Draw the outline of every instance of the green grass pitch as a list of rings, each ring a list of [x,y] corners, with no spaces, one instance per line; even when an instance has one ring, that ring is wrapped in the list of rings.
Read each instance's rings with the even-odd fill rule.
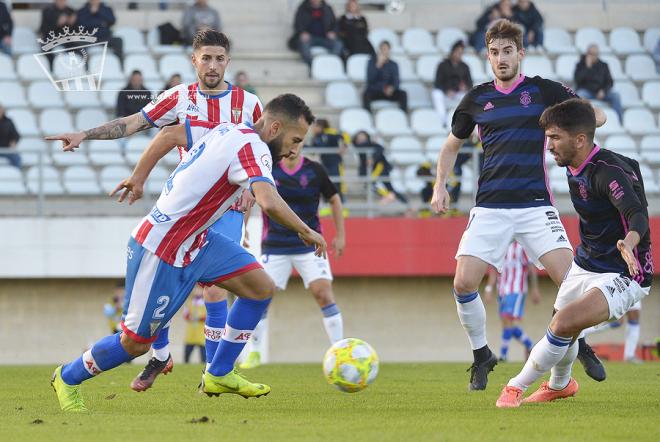
[[[178,364],[171,375],[159,378],[154,387],[145,393],[134,393],[127,385],[140,367],[134,364],[121,367],[85,383],[82,390],[90,412],[80,415],[61,413],[49,382],[54,366],[0,367],[0,441],[134,441],[347,440],[408,440],[415,441],[438,440],[474,441],[506,440],[545,441],[660,440],[660,364],[629,365],[608,363],[608,380],[600,384],[588,379],[579,365],[575,370],[580,389],[577,397],[548,404],[524,405],[518,409],[499,410],[494,405],[503,384],[521,368],[519,363],[499,364],[491,375],[486,392],[467,393],[467,364],[382,364],[379,379],[364,392],[353,394],[339,392],[325,382],[319,364],[271,365],[244,372],[249,379],[270,384],[273,389],[269,396],[248,400],[232,395],[211,398],[197,394],[201,366]]]

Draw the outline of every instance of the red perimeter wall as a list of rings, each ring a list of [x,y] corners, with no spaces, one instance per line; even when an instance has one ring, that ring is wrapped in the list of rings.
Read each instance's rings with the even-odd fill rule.
[[[346,218],[347,244],[345,255],[338,259],[334,256],[330,257],[334,275],[342,276],[453,276],[455,267],[454,257],[462,234],[467,222],[467,217],[442,219],[438,218],[423,219],[401,218]],[[660,262],[660,217],[650,219],[652,241],[656,246],[653,251],[654,262]],[[561,217],[574,248],[578,244],[579,238],[577,217]],[[334,227],[331,219],[325,217],[321,222],[327,239],[334,238]],[[657,265],[654,273],[659,274]]]

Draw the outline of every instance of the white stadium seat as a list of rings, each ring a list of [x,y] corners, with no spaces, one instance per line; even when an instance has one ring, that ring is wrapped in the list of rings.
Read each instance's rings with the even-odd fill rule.
[[[403,33],[402,40],[402,46],[407,53],[412,55],[431,54],[436,52],[436,50],[431,33],[427,30],[423,28],[409,28]]]
[[[565,82],[573,82],[574,76],[575,68],[580,59],[579,55],[569,54],[565,54],[559,56],[556,61],[555,69],[559,79]]]
[[[531,55],[523,58],[522,65],[522,72],[529,76],[535,76],[537,75],[548,79],[555,80],[557,77],[554,71],[551,61],[546,57],[542,55]]]
[[[17,76],[14,67],[14,63],[12,58],[3,53],[0,53],[0,80],[16,80]]]
[[[32,29],[21,26],[15,26],[12,33],[12,52],[14,55],[27,54],[35,54],[41,52],[41,48],[39,48],[37,41],[38,37]]]
[[[660,133],[659,129],[656,125],[654,117],[650,110],[643,108],[645,109],[629,109],[624,112],[623,119],[623,125],[627,131],[634,135],[647,135]]]
[[[653,171],[648,165],[644,164],[640,164],[640,171],[642,175],[644,182],[644,188],[647,193],[657,193],[660,191],[660,187],[658,183],[654,177]]]
[[[603,147],[616,152],[624,155],[628,155],[628,153],[637,153],[637,147],[635,142],[630,136],[626,135],[612,135],[607,138]]]
[[[135,54],[129,55],[124,58],[124,73],[126,80],[134,70],[140,70],[145,81],[160,81],[162,80],[155,63],[152,57],[148,54]]]
[[[465,54],[463,57],[463,61],[468,65],[473,83],[476,84],[482,83],[488,81],[489,77],[484,70],[484,63],[483,58],[476,55],[470,54]],[[488,72],[492,71],[489,66],[487,66]]]
[[[416,137],[406,136],[397,136],[392,139],[389,145],[389,157],[394,164],[401,165],[406,165],[419,164],[425,160],[425,156],[422,150],[422,145]]]
[[[601,61],[607,63],[611,75],[614,81],[628,80],[628,76],[624,73],[622,67],[621,62],[617,56],[609,54],[609,55],[605,54],[600,56]]]
[[[621,98],[622,106],[625,108],[642,106],[643,104],[640,99],[637,87],[633,83],[629,81],[620,81],[614,83],[613,90],[619,93]]]
[[[626,59],[625,66],[626,72],[633,81],[637,81],[658,80],[660,77],[657,72],[653,59],[647,55],[631,55]]]
[[[60,141],[50,142],[50,147],[52,162],[55,165],[60,166],[89,165],[88,153],[88,149],[83,147],[75,150],[74,152],[62,150],[62,144]]]
[[[408,124],[406,113],[399,109],[388,109],[390,108],[378,111],[375,117],[375,125],[381,135],[388,137],[403,135],[410,135],[412,132]]]
[[[106,165],[110,165],[125,164],[126,160],[122,154],[123,149],[119,142],[112,140],[92,140],[86,146],[89,153],[89,159],[91,164],[99,166]]]
[[[644,48],[641,44],[638,33],[633,28],[627,27],[619,27],[613,29],[610,34],[609,42],[611,47],[616,54],[625,55],[644,52]]]
[[[405,185],[404,177],[404,173],[400,167],[394,167],[390,173],[390,181],[394,189],[398,192],[404,194],[408,192]]]
[[[18,82],[0,81],[0,91],[2,91],[0,97],[0,104],[6,108],[26,107],[28,103],[25,96],[25,90]]]
[[[548,53],[553,55],[566,54],[572,54],[576,53],[576,49],[572,41],[569,33],[565,29],[557,28],[546,28],[544,31],[544,47]]]
[[[467,164],[462,166],[461,187],[461,194],[469,194],[473,192],[475,179],[473,175],[473,170],[471,164]]]
[[[126,54],[134,54],[138,53],[140,54],[148,52],[148,48],[146,47],[143,33],[136,27],[131,27],[128,26],[124,27],[118,27],[113,29],[113,36],[116,37],[121,38],[123,42],[123,52]]]
[[[128,167],[119,165],[111,165],[103,168],[100,173],[99,178],[100,185],[102,190],[106,194],[114,190],[119,183],[131,175],[131,171]]]
[[[557,167],[555,166],[550,169],[550,182],[552,191],[561,194],[569,194],[569,187],[566,174],[566,169],[562,167]]]
[[[189,82],[195,80],[195,73],[192,67],[190,58],[182,54],[168,54],[161,57],[159,64],[161,76],[165,79],[169,79],[170,75],[177,74],[181,75],[184,82]]]
[[[42,134],[37,124],[35,116],[31,110],[23,109],[8,109],[7,112],[8,117],[11,118],[18,131],[21,136],[38,136]]]
[[[424,180],[420,179],[417,175],[417,171],[420,163],[415,163],[405,168],[404,175],[405,183],[407,191],[416,195],[424,188],[426,184]]]
[[[83,57],[73,52],[68,52],[66,53],[59,54],[54,57],[52,65],[52,74],[55,80],[78,78],[86,75],[86,64]]]
[[[354,85],[350,82],[342,81],[344,82],[332,82],[327,84],[325,91],[325,102],[330,106],[336,108],[344,108],[359,107],[361,103],[358,92]]]
[[[152,171],[149,176],[145,186],[145,191],[152,195],[156,195],[160,194],[165,183],[171,173],[169,169],[162,167],[156,166]]]
[[[127,81],[113,81],[103,81],[102,85],[102,89],[100,91],[100,101],[104,108],[111,108],[113,112],[115,111],[117,102],[117,96],[120,90],[121,90],[127,85]]]
[[[391,29],[387,28],[375,28],[369,32],[368,38],[377,53],[379,45],[383,41],[389,41],[391,48],[391,54],[399,54],[404,52],[403,48],[399,42],[399,38],[395,31]]]
[[[411,116],[411,128],[416,135],[423,137],[427,137],[447,133],[443,127],[442,117],[435,111],[431,109],[418,109],[413,112]]]
[[[18,76],[21,80],[27,80],[31,81],[38,80],[49,80],[48,76],[42,68],[42,66],[32,54],[24,54],[19,56],[16,62],[16,69]],[[39,60],[43,63],[45,68],[50,72],[48,61],[45,57],[41,57]]]
[[[68,111],[61,109],[46,109],[40,114],[39,121],[40,128],[44,134],[53,134],[69,132],[73,132],[74,128],[71,117],[71,115]]]
[[[653,27],[647,29],[644,34],[643,41],[644,47],[648,53],[652,53],[657,45],[660,38],[660,27]]]
[[[312,61],[311,71],[313,79],[324,81],[332,81],[345,80],[346,76],[344,72],[343,63],[339,56],[328,54],[315,56]]]
[[[642,99],[647,105],[653,109],[660,109],[660,81],[650,81],[645,83],[642,89]]]
[[[151,52],[155,54],[161,54],[184,53],[184,48],[180,45],[162,45],[160,42],[160,36],[159,31],[157,27],[152,27],[147,34],[147,43]]]
[[[127,77],[122,70],[119,58],[113,52],[107,51],[104,58],[101,54],[95,54],[90,56],[89,64],[91,72],[100,72],[101,76],[101,83],[102,87],[107,81],[118,80],[126,82]]]
[[[98,93],[95,89],[94,91],[63,91],[62,94],[65,101],[68,106],[75,109],[88,108],[97,108],[101,106],[101,103],[98,97]]]
[[[414,81],[418,79],[414,71],[412,61],[408,57],[400,55],[401,56],[393,56],[392,61],[396,62],[398,66],[399,73],[399,77],[400,81]]]
[[[660,136],[646,136],[641,140],[640,147],[641,153],[644,160],[656,167],[660,166]]]
[[[101,190],[97,182],[96,175],[93,169],[87,166],[71,166],[66,169],[63,174],[63,181],[64,187],[67,193],[75,195],[96,195],[101,193]]]
[[[402,90],[406,91],[407,95],[408,109],[412,109],[427,108],[432,106],[430,94],[426,87],[422,83],[416,82],[403,82],[400,86]]]
[[[366,54],[354,54],[349,57],[347,61],[346,69],[349,79],[355,82],[365,82],[368,63],[371,57],[370,55]]]
[[[27,190],[24,184],[22,175],[19,169],[12,166],[0,165],[0,195],[23,195],[27,193]]]
[[[48,146],[43,138],[27,137],[21,137],[17,144],[17,149],[21,156],[21,159],[23,166],[30,166],[39,164],[40,160],[45,165],[50,165],[52,162]]]
[[[446,141],[447,137],[447,133],[445,132],[441,135],[433,136],[427,139],[425,146],[426,157],[428,161],[435,164],[437,161],[439,152],[441,151],[442,147]]]
[[[126,140],[125,151],[126,158],[129,164],[136,164],[142,154],[150,142],[150,138],[144,135],[135,135],[130,137]]]
[[[625,131],[619,120],[619,118],[614,110],[610,108],[603,108],[603,112],[606,114],[607,120],[603,126],[596,129],[596,135],[599,136],[606,135],[621,134],[625,132]]]
[[[28,91],[28,100],[31,106],[36,109],[53,108],[61,108],[64,104],[63,92],[58,91],[53,85],[52,83],[45,81],[38,81],[30,84]]]
[[[591,27],[579,28],[575,35],[575,45],[580,53],[585,54],[590,44],[597,44],[601,53],[611,53],[611,48],[607,45],[605,37],[602,31],[599,29]]]
[[[467,47],[468,43],[468,37],[466,33],[461,29],[453,27],[447,27],[440,30],[439,31],[436,38],[436,45],[440,51],[444,54],[449,54],[451,48],[458,40],[462,40]]]
[[[417,76],[422,80],[426,82],[434,82],[436,73],[437,67],[442,60],[442,57],[438,55],[423,55],[417,60],[416,67]]]
[[[353,109],[345,109],[340,115],[339,126],[340,130],[346,132],[352,137],[357,132],[363,130],[373,135],[375,131],[372,117],[370,113],[364,109],[358,108]]]
[[[34,194],[38,194],[40,190],[40,181],[41,181],[41,191],[47,195],[55,195],[64,193],[60,180],[60,174],[53,166],[45,166],[40,170],[39,166],[33,166],[28,171],[26,175],[26,182],[29,191]],[[42,177],[42,181],[40,178],[40,173]]]
[[[97,109],[84,109],[79,111],[76,115],[75,123],[74,125],[77,130],[84,130],[99,126],[109,121],[107,114],[103,110]]]

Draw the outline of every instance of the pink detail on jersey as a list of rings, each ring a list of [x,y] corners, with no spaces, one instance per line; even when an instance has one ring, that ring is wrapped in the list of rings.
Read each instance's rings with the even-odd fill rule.
[[[580,197],[584,200],[582,201],[587,201],[588,199],[588,195],[586,187],[586,185],[583,181],[579,181],[578,186],[579,184],[579,189]]]
[[[153,226],[148,220],[144,220],[144,221],[141,226],[136,235],[135,239],[138,243],[142,244],[145,240],[147,237]]]
[[[252,118],[252,123],[254,124],[260,117],[262,113],[260,108],[259,103],[256,103],[253,111]]]
[[[530,93],[527,91],[522,91],[521,94],[520,98],[520,102],[523,107],[527,107],[532,103],[532,99]]]
[[[514,241],[507,250],[501,275],[499,281],[499,292],[500,296],[512,294],[522,294],[527,292],[528,259],[522,246],[518,243]]]
[[[618,200],[624,196],[624,191],[616,180],[613,180],[613,181],[609,183],[609,188],[611,192],[613,197],[617,200]]]
[[[283,160],[280,160],[279,164],[281,169],[288,175],[290,176],[294,175],[301,169],[304,162],[304,158],[305,157],[301,156],[299,164],[298,164],[292,169],[288,169],[285,164]]]
[[[525,79],[525,75],[521,73],[518,78],[510,87],[506,89],[502,88],[498,85],[496,80],[493,81],[494,86],[498,92],[505,94],[509,94],[510,93],[517,88],[517,86],[521,84],[524,80]]]
[[[494,108],[494,105],[490,101],[484,106],[483,110],[486,111],[490,110]]]
[[[242,116],[243,112],[244,96],[244,89],[237,87],[232,88],[231,105],[231,122],[235,124],[241,123],[243,119]]]
[[[238,153],[238,158],[242,166],[245,170],[249,178],[253,177],[262,176],[260,167],[257,164],[253,152],[251,144],[247,143]]]
[[[569,165],[568,168],[569,172],[574,176],[575,176],[581,173],[582,171],[591,160],[596,153],[600,150],[600,146],[598,145],[594,145],[593,149],[581,165],[577,168],[573,168]]]
[[[180,92],[176,91],[168,97],[166,97],[153,109],[147,114],[150,120],[154,122],[161,118],[162,116],[176,106],[179,99],[179,93]]]

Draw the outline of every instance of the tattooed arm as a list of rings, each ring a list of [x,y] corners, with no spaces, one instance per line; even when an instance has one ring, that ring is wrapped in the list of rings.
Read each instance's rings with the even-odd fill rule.
[[[121,138],[129,136],[135,133],[152,127],[141,111],[126,117],[115,119],[100,126],[79,132],[62,134],[44,137],[47,140],[58,140],[62,141],[64,151],[72,151],[79,146],[82,141],[87,140],[108,140]]]

